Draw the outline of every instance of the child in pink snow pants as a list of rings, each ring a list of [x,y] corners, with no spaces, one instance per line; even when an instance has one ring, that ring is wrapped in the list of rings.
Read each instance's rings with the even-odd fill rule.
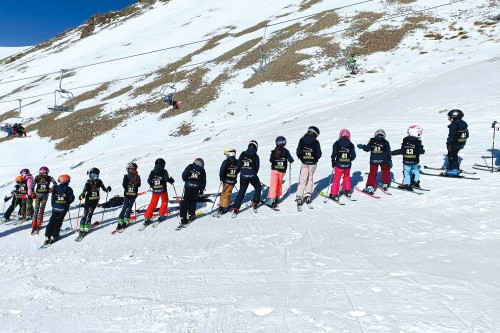
[[[338,202],[340,183],[341,179],[343,179],[342,185],[344,193],[349,198],[351,194],[351,184],[350,171],[352,162],[356,157],[355,149],[354,146],[350,140],[350,132],[346,129],[342,129],[339,133],[339,138],[333,145],[332,153],[331,157],[332,161],[332,166],[334,169],[334,177],[331,185],[329,197]]]

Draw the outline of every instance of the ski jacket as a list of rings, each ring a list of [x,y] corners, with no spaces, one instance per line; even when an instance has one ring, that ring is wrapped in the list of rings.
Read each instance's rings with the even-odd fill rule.
[[[452,146],[460,149],[464,147],[469,136],[468,125],[466,122],[461,119],[455,119],[449,126],[448,124],[449,132],[448,137],[446,142],[447,146]]]
[[[123,178],[122,185],[124,189],[124,197],[131,198],[136,198],[138,195],[138,190],[141,185],[141,180],[139,175],[137,174],[131,175],[133,174],[125,174]],[[137,176],[137,182],[133,184],[133,176]]]
[[[288,162],[293,164],[294,160],[290,153],[287,149],[283,147],[281,150],[279,157],[277,156],[276,155],[275,150],[277,149],[271,151],[270,157],[269,160],[271,163],[271,169],[274,170],[285,173],[287,170]]]
[[[256,179],[260,166],[260,160],[256,150],[250,146],[248,149],[240,154],[238,161],[238,166],[240,170],[240,179],[245,179],[247,180]]]
[[[152,193],[163,193],[167,192],[167,183],[173,184],[174,181],[172,177],[170,177],[167,171],[163,167],[159,166],[155,166],[151,172],[149,176],[147,181],[152,189]]]
[[[233,156],[231,156],[222,162],[220,169],[219,174],[220,181],[226,184],[236,184],[237,182],[237,176],[240,171],[238,165],[238,160]]]
[[[13,189],[10,193],[9,196],[5,196],[10,199],[10,198],[21,199],[22,195],[21,197],[20,189],[21,185],[20,184],[16,184]]]
[[[345,137],[342,137],[332,145],[332,153],[331,158],[332,162],[332,166],[342,169],[347,169],[352,167],[352,161],[356,158],[356,154],[355,149],[353,144],[350,140]]]
[[[381,165],[392,161],[391,154],[391,150],[389,142],[384,138],[380,136],[375,137],[371,138],[368,144],[363,146],[363,150],[370,153],[370,164],[375,165]]]
[[[403,165],[419,165],[419,155],[426,153],[420,139],[410,136],[406,136],[403,140],[401,147],[401,149],[395,150],[391,152],[391,155],[403,155]]]
[[[320,144],[318,140],[313,136],[306,133],[299,141],[296,151],[296,155],[303,164],[310,165],[315,165],[321,157],[322,155]]]
[[[206,173],[204,168],[193,163],[186,167],[182,174],[182,178],[185,183],[185,188],[202,190],[200,191],[203,192],[206,186]]]
[[[33,186],[34,188],[33,180],[33,176],[30,174],[26,174],[28,175],[24,175],[23,178],[24,182],[26,185],[25,189],[22,190],[23,197],[30,196],[33,194]]]
[[[69,209],[70,204],[74,202],[75,198],[72,188],[66,183],[57,185],[53,188],[51,200],[52,208],[53,212],[66,213]]]
[[[57,186],[57,184],[53,177],[52,177],[48,175],[37,175],[34,180],[35,186],[35,193],[38,194],[48,194],[51,190],[51,183],[53,184],[52,188],[56,186]]]
[[[101,188],[104,192],[108,192],[108,191],[101,180],[99,179],[88,179],[85,184],[82,192],[81,195],[85,197],[85,202],[92,201],[96,201],[98,202],[100,198],[100,190]]]

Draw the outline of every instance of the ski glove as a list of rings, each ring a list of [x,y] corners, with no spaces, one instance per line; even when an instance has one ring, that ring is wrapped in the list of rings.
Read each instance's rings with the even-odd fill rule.
[[[362,149],[363,149],[363,144],[357,144],[357,148]]]
[[[80,194],[79,199],[80,201],[84,199],[84,195],[82,194]]]
[[[168,181],[171,185],[172,184],[174,183],[174,180],[171,176]]]
[[[4,198],[4,202],[6,202],[10,200],[10,198],[6,196]]]
[[[393,166],[393,162],[392,161],[388,161],[389,167],[391,170]]]
[[[29,196],[30,199],[33,199],[37,196],[35,195],[37,194],[33,193],[30,195]]]
[[[111,186],[108,186],[107,189],[108,194],[110,191],[111,193],[112,188],[111,190]]]

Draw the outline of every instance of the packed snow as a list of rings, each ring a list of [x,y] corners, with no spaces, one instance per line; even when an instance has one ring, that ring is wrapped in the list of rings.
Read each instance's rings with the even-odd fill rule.
[[[436,9],[433,14],[446,17],[466,7],[471,9],[460,24],[470,33],[467,40],[436,41],[424,38],[425,30],[406,37],[399,49],[358,59],[363,71],[347,78],[343,66],[296,84],[266,83],[247,90],[241,85],[253,72],[250,67],[225,85],[219,97],[195,117],[190,113],[159,121],[156,114],[142,114],[129,119],[126,127],[119,127],[72,151],[55,151],[54,143],[31,132],[29,137],[1,142],[0,195],[8,194],[20,169],[28,168],[34,173],[45,164],[53,177],[68,172],[75,195],[80,193],[91,167],[99,167],[104,184],[113,186],[111,196],[122,194],[121,182],[127,163],[135,160],[144,185],[157,157],[165,158],[178,195],[182,193],[181,171],[198,156],[204,158],[208,180],[206,193],[218,192],[218,172],[227,148],[236,148],[238,155],[252,139],[259,142],[261,182],[269,184],[270,174],[269,154],[278,135],[286,136],[291,153],[309,125],[318,126],[323,154],[315,174],[314,208],[297,212],[294,200],[300,166],[297,160],[285,178],[283,203],[279,212],[263,207],[255,214],[244,205],[237,219],[212,217],[212,203],[198,204],[202,215],[185,229],[175,231],[179,222],[177,210],[157,227],[138,232],[139,222],[113,236],[119,209],[98,210],[93,218],[104,222],[78,244],[72,231],[63,231],[61,239],[47,249],[39,249],[45,237],[30,235],[30,223],[0,225],[0,325],[2,332],[442,332],[500,332],[500,226],[498,222],[499,174],[471,169],[475,163],[491,163],[492,135],[491,122],[500,120],[498,95],[500,60],[498,41],[478,32],[473,23],[495,14],[487,1],[465,1]],[[422,165],[441,167],[446,153],[447,110],[461,108],[472,134],[460,154],[463,170],[476,171],[480,181],[421,176],[421,187],[431,190],[421,195],[395,190],[377,200],[354,191],[356,201],[340,206],[316,196],[329,185],[331,173],[330,150],[341,128],[349,128],[353,144],[366,143],[376,130],[383,127],[393,150],[399,147],[409,125],[418,124],[424,128]],[[3,77],[29,76],[170,45],[196,40],[224,26],[235,25],[241,30],[291,10],[277,1],[258,7],[252,0],[212,2],[173,0],[109,30],[104,30],[61,51],[42,57],[38,52],[20,75],[12,64],[0,70]],[[166,58],[157,56],[82,69],[68,79],[68,85],[84,85],[139,74],[175,60],[192,51],[189,47],[170,52]],[[353,185],[364,187],[370,154],[358,150],[352,169]],[[169,137],[169,133],[185,120],[194,120],[197,130],[185,137]],[[15,99],[50,91],[56,83],[46,82],[26,92],[18,92],[3,99]],[[53,97],[47,95],[38,105],[23,108],[23,117],[39,117]],[[237,45],[223,45],[192,59],[193,63],[207,60]],[[384,4],[374,2],[339,12],[350,16],[357,10],[380,10]],[[326,0],[290,17],[297,17],[332,8]],[[394,156],[394,179],[402,180],[402,157]],[[20,83],[0,84],[0,97],[13,91]],[[137,207],[149,203],[149,194],[138,197]],[[79,212],[75,207],[70,212],[73,227]],[[17,107],[17,102],[0,105],[6,111]],[[436,4],[431,1],[419,1],[419,9]],[[128,101],[116,100],[107,105],[111,109]],[[499,164],[500,152],[495,148],[494,163]],[[445,30],[450,21],[435,24]],[[346,79],[346,86],[339,86],[338,79]],[[262,36],[260,30],[247,39]],[[420,49],[411,49],[417,39]],[[296,8],[302,1],[290,1]],[[48,208],[44,225],[51,214]]]

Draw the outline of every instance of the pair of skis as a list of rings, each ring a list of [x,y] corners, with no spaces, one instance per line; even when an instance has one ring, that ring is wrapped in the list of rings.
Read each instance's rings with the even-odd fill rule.
[[[431,176],[435,176],[449,178],[469,179],[470,180],[477,180],[481,179],[479,177],[475,177],[467,176],[465,175],[473,175],[477,173],[475,172],[471,172],[463,170],[460,170],[460,174],[456,176],[445,175],[443,172],[438,174],[429,173],[421,171],[420,172],[421,174]],[[424,169],[435,170],[439,170],[444,171],[445,169],[441,167],[441,168],[432,167],[426,166],[424,166]]]

